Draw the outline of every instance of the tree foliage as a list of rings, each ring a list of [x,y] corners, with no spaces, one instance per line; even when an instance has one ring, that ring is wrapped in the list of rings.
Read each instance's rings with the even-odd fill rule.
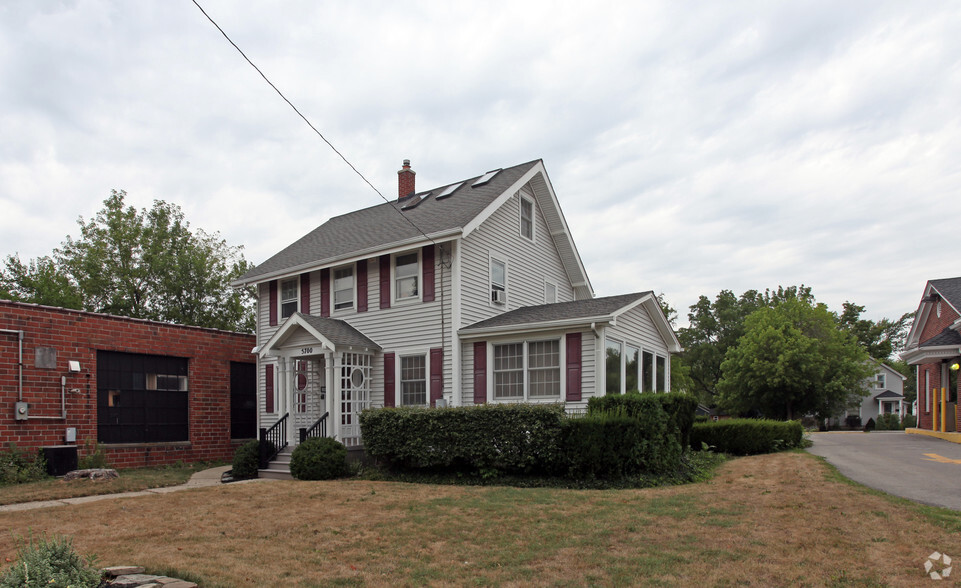
[[[770,306],[764,306],[751,314],[744,320],[744,334],[735,345],[728,350],[721,365],[722,376],[718,383],[719,404],[730,411],[744,413],[755,410],[770,418],[789,419],[812,413],[822,419],[835,415],[865,394],[864,381],[872,371],[868,361],[868,354],[852,335],[840,329],[835,316],[822,304],[814,304],[812,300],[799,297],[780,300]]]
[[[884,361],[903,349],[908,330],[913,319],[913,313],[904,313],[896,322],[883,317],[879,322],[860,318],[866,307],[847,301],[842,304],[843,309],[838,318],[839,324],[842,329],[852,334],[873,358]]]
[[[76,240],[69,236],[53,254],[24,264],[17,255],[8,256],[0,274],[1,296],[15,300],[188,325],[252,332],[254,327],[253,298],[250,292],[233,290],[229,283],[250,269],[239,247],[231,246],[216,233],[210,234],[200,229],[192,231],[181,209],[176,205],[157,200],[149,211],[125,205],[126,192],[114,190],[92,220],[79,219],[80,235]]]

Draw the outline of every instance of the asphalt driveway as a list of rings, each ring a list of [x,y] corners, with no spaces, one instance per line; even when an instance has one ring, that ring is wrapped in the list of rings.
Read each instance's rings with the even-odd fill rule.
[[[902,432],[874,432],[868,433],[811,433],[813,445],[808,452],[823,457],[846,477],[874,489],[922,503],[961,511],[961,445],[921,435],[908,435]]]

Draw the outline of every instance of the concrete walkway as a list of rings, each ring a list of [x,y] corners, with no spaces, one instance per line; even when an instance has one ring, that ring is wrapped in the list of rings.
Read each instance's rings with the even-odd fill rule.
[[[81,504],[111,499],[163,494],[196,488],[221,485],[221,475],[232,466],[220,466],[195,473],[185,484],[159,488],[149,489],[141,491],[99,495],[22,503],[0,506],[0,513],[28,510],[73,504]],[[260,479],[254,479],[235,482],[232,484],[238,484],[258,482],[267,482],[272,480]]]

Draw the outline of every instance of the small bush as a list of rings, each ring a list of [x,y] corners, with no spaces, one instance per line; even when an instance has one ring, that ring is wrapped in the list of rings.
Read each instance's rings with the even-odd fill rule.
[[[876,426],[876,422],[873,418],[869,418],[869,419],[864,425],[863,429],[865,432],[873,430],[875,430]]]
[[[259,440],[252,440],[244,443],[235,452],[232,463],[232,475],[234,479],[243,479],[256,478],[259,470],[260,450]]]
[[[847,415],[845,419],[845,426],[849,429],[861,429],[862,423],[860,415]]]
[[[94,588],[100,585],[101,573],[95,566],[95,557],[84,558],[74,551],[71,539],[64,537],[55,537],[49,540],[42,534],[37,541],[29,540],[24,542],[22,538],[17,539],[18,549],[15,561],[0,579],[0,588],[35,588],[55,586],[61,587]]]
[[[47,478],[46,463],[40,450],[32,452],[18,448],[13,442],[8,444],[7,451],[0,453],[0,486],[20,484]]]
[[[346,476],[348,472],[346,460],[347,450],[345,446],[334,439],[325,437],[314,437],[306,440],[298,445],[292,452],[290,466],[291,475],[298,480],[326,480]]]
[[[888,413],[890,414],[883,414],[879,415],[876,424],[876,430],[900,430],[902,427],[898,415]]]
[[[803,439],[803,427],[799,421],[779,421],[759,419],[728,419],[709,423],[696,423],[692,429],[691,442],[696,448],[704,444],[713,447],[715,451],[738,455],[750,455],[775,452],[800,447]]]
[[[905,415],[902,420],[902,428],[912,428],[917,427],[917,417],[914,415]]]
[[[78,465],[79,469],[98,469],[107,468],[108,464],[105,452],[102,446],[95,441],[87,439],[84,444],[84,456],[80,458]]]

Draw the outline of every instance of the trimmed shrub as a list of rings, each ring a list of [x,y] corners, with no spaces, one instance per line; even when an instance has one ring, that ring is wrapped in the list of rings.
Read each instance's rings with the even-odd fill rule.
[[[612,395],[591,398],[588,403],[588,414],[610,413],[622,410],[629,416],[636,416],[643,413],[647,404],[640,399],[651,398],[657,401],[668,416],[668,429],[676,432],[683,452],[690,448],[690,432],[695,420],[695,414],[698,404],[697,398],[689,394],[675,392],[667,393],[641,393],[632,392],[622,395]]]
[[[327,480],[346,476],[348,472],[346,460],[347,450],[344,445],[332,438],[324,437],[312,437],[299,444],[292,452],[290,466],[291,475],[298,480]]]
[[[232,462],[232,475],[235,480],[243,479],[256,478],[258,475],[260,455],[259,454],[259,440],[252,440],[244,443],[235,452]]]
[[[902,428],[899,416],[895,414],[888,413],[888,414],[880,414],[876,422],[876,430],[901,430]]]
[[[21,449],[13,442],[9,443],[5,452],[0,453],[0,486],[19,484],[40,480],[48,477],[46,470],[46,464],[41,449],[33,452]]]
[[[75,552],[72,545],[72,540],[66,537],[55,537],[49,540],[43,534],[36,542],[31,539],[26,542],[21,538],[17,538],[18,548],[15,562],[8,568],[0,579],[0,588],[36,588],[52,586],[71,586],[79,588],[94,588],[100,585],[101,573],[95,566],[95,557],[84,558]]]
[[[917,427],[917,417],[914,415],[905,415],[902,420],[902,428],[912,428]]]
[[[873,418],[869,418],[869,419],[864,425],[863,429],[865,432],[873,430],[876,428],[876,423],[874,419]]]
[[[585,417],[567,420],[563,424],[561,442],[561,458],[557,463],[560,470],[556,473],[576,479],[618,479],[644,473],[659,474],[675,471],[680,465],[681,447],[676,435],[671,434],[670,418],[658,401],[650,398],[643,398],[639,407],[644,409],[635,414],[629,414],[623,409],[610,412],[596,412]]]
[[[544,473],[554,468],[558,457],[558,447],[562,421],[567,420],[561,405],[505,404],[487,404],[474,406],[433,409],[407,407],[364,410],[359,417],[366,453],[394,468],[477,472],[489,477],[504,473]]]
[[[803,438],[803,427],[799,421],[782,421],[755,419],[726,419],[715,422],[694,424],[690,441],[696,448],[706,444],[715,451],[738,455],[749,455],[775,452],[800,446]]]

